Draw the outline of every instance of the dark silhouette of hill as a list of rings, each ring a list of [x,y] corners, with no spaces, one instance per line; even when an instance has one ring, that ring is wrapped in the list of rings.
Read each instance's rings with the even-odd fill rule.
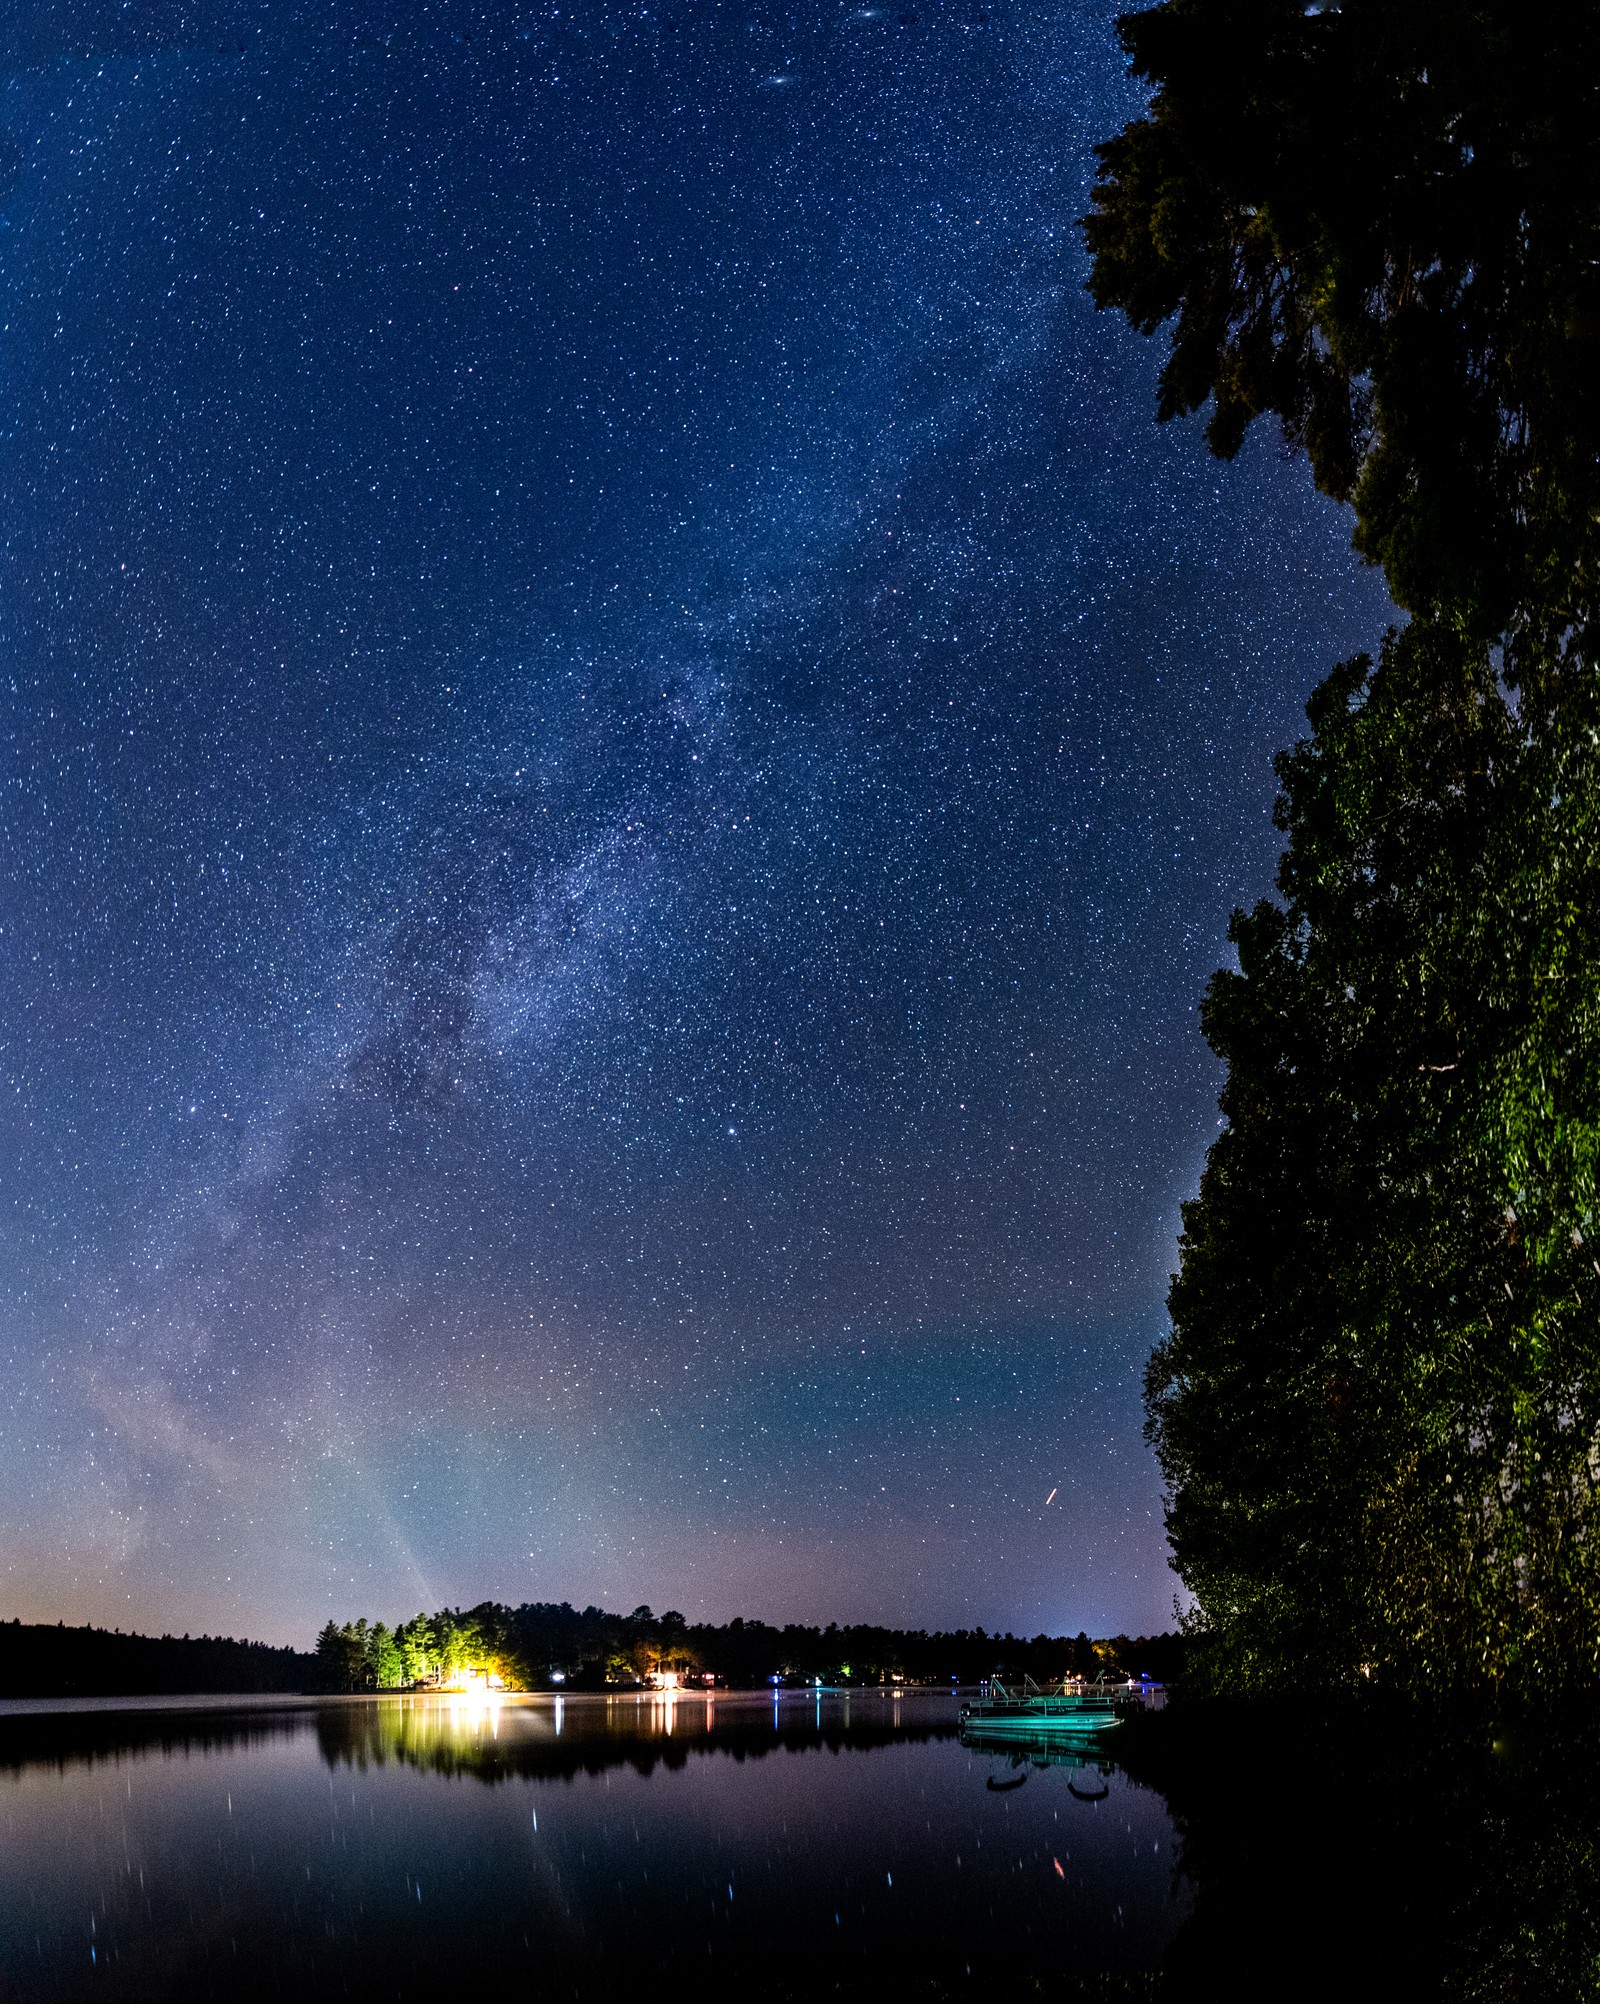
[[[225,1637],[155,1637],[89,1627],[33,1625],[0,1622],[0,1697],[68,1697],[218,1693],[298,1692],[315,1689],[316,1659],[308,1653]]]

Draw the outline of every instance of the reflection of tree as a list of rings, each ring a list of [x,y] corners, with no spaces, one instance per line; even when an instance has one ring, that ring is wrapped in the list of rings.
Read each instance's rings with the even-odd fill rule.
[[[0,1716],[0,1772],[18,1774],[28,1769],[50,1766],[62,1772],[70,1767],[155,1754],[202,1754],[240,1750],[284,1742],[310,1729],[310,1705],[263,1708],[259,1710],[109,1711]]]
[[[1210,1997],[1225,1975],[1230,1995],[1271,1995],[1317,1944],[1315,1995],[1407,1995],[1481,2004],[1593,1996],[1600,1967],[1600,1719],[1530,1711],[1516,1727],[1397,1711],[1322,1716],[1259,1705],[1234,1709],[1218,1703],[1135,1723],[1118,1742],[1126,1769],[1165,1794],[1181,1836],[1180,1870],[1196,1894],[1192,1913],[1168,1958],[1163,1995]]]
[[[0,1773],[79,1766],[156,1755],[224,1753],[281,1744],[314,1731],[320,1752],[330,1766],[403,1765],[440,1774],[469,1776],[490,1783],[515,1777],[569,1778],[631,1764],[640,1773],[685,1767],[690,1754],[724,1753],[739,1761],[778,1751],[865,1749],[955,1736],[956,1724],[942,1717],[896,1727],[885,1717],[781,1720],[775,1729],[767,1708],[716,1706],[711,1715],[698,1700],[676,1702],[669,1734],[663,1701],[566,1701],[559,1735],[553,1705],[517,1706],[407,1697],[307,1703],[259,1710],[111,1711],[0,1716]]]
[[[424,1699],[321,1709],[316,1716],[317,1743],[328,1765],[362,1767],[395,1764],[492,1783],[515,1778],[570,1778],[629,1765],[642,1775],[685,1768],[691,1755],[725,1754],[740,1762],[778,1751],[855,1750],[954,1737],[956,1722],[942,1719],[897,1727],[885,1717],[862,1721],[781,1719],[776,1727],[766,1709],[707,1708],[692,1700],[675,1704],[669,1733],[662,1702],[567,1703],[558,1733],[554,1708],[453,1704]]]
[[[1191,1912],[1160,1973],[1163,1999],[1293,1995],[1433,1998],[1452,2004],[1531,2003],[1595,1995],[1600,1946],[1600,1718],[1530,1710],[1514,1728],[1390,1709],[1319,1715],[1308,1707],[1197,1703],[1120,1725],[1114,1756],[1070,1752],[1063,1764],[1118,1767],[1166,1797],[1181,1839],[1179,1872],[1194,1894]],[[940,1715],[895,1726],[888,1705],[854,1706],[851,1720],[785,1705],[775,1727],[769,1706],[679,1702],[670,1709],[660,1702],[569,1700],[557,1735],[555,1706],[371,1699],[248,1712],[107,1712],[0,1718],[0,1775],[162,1757],[314,1745],[330,1769],[401,1767],[446,1778],[572,1780],[627,1767],[644,1776],[720,1756],[740,1763],[774,1753],[858,1750],[955,1738],[955,1721]],[[1051,1751],[995,1747],[991,1778],[1005,1781]],[[983,1762],[969,1769],[952,1746],[959,1786],[982,1790]]]

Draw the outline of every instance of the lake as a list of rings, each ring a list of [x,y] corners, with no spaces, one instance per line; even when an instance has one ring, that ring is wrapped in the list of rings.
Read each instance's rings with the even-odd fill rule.
[[[1164,1797],[1104,1763],[1035,1763],[962,1745],[951,1694],[449,1698],[115,1704],[67,1711],[11,1706],[0,1711],[0,1997],[10,2004],[73,1999],[439,1999],[490,1994],[532,2000],[738,1995],[751,1998],[1139,1994],[1184,1922],[1190,1902]]]

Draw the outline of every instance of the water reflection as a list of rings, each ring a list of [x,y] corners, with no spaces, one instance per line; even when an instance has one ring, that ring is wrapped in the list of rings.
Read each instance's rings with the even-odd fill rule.
[[[1212,1707],[1125,1722],[1099,1747],[962,1740],[946,1697],[803,1694],[741,1698],[401,1699],[174,1712],[119,1710],[0,1720],[0,1999],[434,1998],[471,1982],[531,1998],[859,1996],[1342,1997],[1550,2000],[1600,1996],[1600,1718],[1581,1707],[1529,1709],[1513,1724],[1364,1711],[1332,1718],[1297,1707]]]
[[[530,1704],[489,1698],[401,1699],[320,1711],[315,1718],[318,1745],[329,1766],[401,1763],[440,1774],[469,1775],[488,1783],[518,1777],[597,1775],[624,1763],[643,1777],[659,1768],[681,1771],[694,1756],[715,1752],[739,1761],[820,1748],[835,1752],[956,1738],[958,1728],[948,1706],[928,1707],[914,1723],[901,1720],[898,1707],[843,1697],[824,1710],[820,1700],[802,1698],[769,1708],[762,1702],[647,1695]]]
[[[108,1712],[0,1721],[0,1992],[6,1999],[428,1997],[486,1983],[519,1996],[607,2000],[630,1992],[782,2000],[830,1996],[1074,1994],[1080,1976],[1126,1986],[1157,1964],[1184,1914],[1171,1822],[1158,1795],[1114,1772],[1094,1777],[1095,1800],[1067,1788],[1073,1774],[1034,1770],[1022,1792],[991,1792],[986,1781],[1011,1763],[961,1746],[949,1697],[808,1694],[743,1698],[353,1701],[233,1715]]]
[[[17,1778],[36,1770],[68,1771],[71,1767],[144,1756],[200,1756],[266,1746],[304,1735],[310,1728],[316,1707],[301,1701],[241,1709],[216,1700],[209,1707],[172,1710],[117,1705],[107,1700],[105,1709],[80,1708],[58,1712],[0,1708],[0,1776]]]
[[[1069,1794],[1079,1801],[1103,1800],[1110,1794],[1109,1779],[1117,1765],[1106,1747],[1080,1742],[1075,1745],[1048,1736],[988,1735],[968,1727],[960,1731],[961,1744],[974,1754],[987,1756],[992,1766],[985,1785],[990,1792],[1009,1792],[1024,1785],[1035,1771],[1066,1768],[1075,1772],[1087,1785],[1069,1777],[1066,1783]]]

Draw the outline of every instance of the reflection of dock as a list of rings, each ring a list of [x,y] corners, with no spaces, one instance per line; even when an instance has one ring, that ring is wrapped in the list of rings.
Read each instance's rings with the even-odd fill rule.
[[[964,1725],[960,1733],[960,1743],[971,1752],[1008,1759],[1013,1767],[1087,1769],[1109,1772],[1115,1764],[1110,1751],[1088,1739],[1072,1740],[1059,1735],[1038,1734],[1030,1737],[1017,1732],[992,1734]]]

